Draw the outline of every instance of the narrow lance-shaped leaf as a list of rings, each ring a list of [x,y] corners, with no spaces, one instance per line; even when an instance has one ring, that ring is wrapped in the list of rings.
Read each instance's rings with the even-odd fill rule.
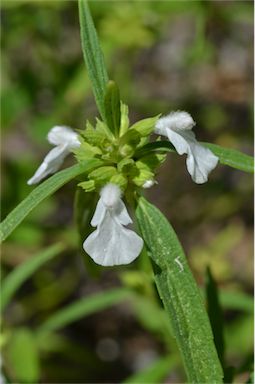
[[[124,381],[123,384],[135,384],[139,383],[154,384],[158,384],[162,383],[165,378],[169,375],[171,371],[178,363],[178,359],[174,356],[165,356],[158,359],[143,370],[135,374]]]
[[[224,351],[225,349],[223,331],[223,313],[220,305],[217,286],[215,282],[209,267],[208,266],[206,273],[206,285],[207,309],[214,337],[215,344],[218,354],[220,360],[224,368]]]
[[[106,85],[108,81],[108,77],[103,55],[99,42],[96,30],[90,12],[87,0],[79,0],[79,12],[81,35],[81,39],[83,54],[87,70],[91,81],[96,103],[100,113],[103,119],[105,120],[104,99]]]
[[[120,128],[120,122],[121,114],[120,107],[121,109],[120,96],[118,85],[113,81],[112,80],[108,82],[106,89],[105,97],[104,99],[105,117],[108,127],[114,135],[116,137],[118,137]]]
[[[20,383],[38,383],[40,379],[40,368],[39,351],[33,333],[29,329],[24,327],[25,328],[16,328],[12,333],[11,331],[10,336],[8,339],[8,344],[6,350],[6,359],[8,363],[11,368],[12,373],[16,379],[15,382]]]
[[[132,297],[132,292],[126,289],[114,289],[108,291],[92,295],[88,297],[83,298],[60,310],[50,317],[39,327],[38,332],[48,332],[55,331],[69,324],[93,313],[104,310],[104,309],[123,301],[128,298]]]
[[[254,171],[254,159],[250,156],[239,151],[234,149],[222,147],[221,146],[209,143],[201,142],[201,144],[209,148],[215,155],[219,157],[219,160],[221,164],[229,166],[246,172],[253,173]],[[166,141],[157,141],[155,142],[149,143],[140,148],[135,154],[136,157],[141,157],[145,155],[150,151],[161,152],[177,152],[173,146],[170,142]]]
[[[215,281],[211,272],[210,268],[208,266],[206,273],[206,292],[208,313],[213,333],[215,342],[216,349],[223,368],[224,374],[224,383],[232,383],[233,375],[233,371],[232,367],[226,367],[225,356],[224,327],[223,313],[222,308],[220,302],[219,294],[217,285]]]
[[[254,303],[253,296],[245,293],[244,292],[234,291],[229,291],[223,290],[219,292],[219,297],[221,305],[224,309],[232,309],[242,311],[249,313],[253,313],[254,309]]]
[[[1,309],[3,309],[9,302],[15,293],[24,282],[44,264],[51,259],[59,254],[62,250],[63,246],[59,244],[54,244],[56,245],[51,246],[35,255],[31,258],[26,261],[9,273],[2,283],[1,292]]]
[[[223,375],[222,370],[215,347],[208,317],[199,291],[191,272],[182,248],[173,229],[161,212],[155,207],[143,198],[139,198],[136,214],[139,226],[147,247],[152,263],[154,271],[156,285],[165,308],[168,314],[177,343],[183,358],[185,369],[190,383],[222,383],[222,379]]]
[[[101,165],[101,160],[93,159],[83,163],[84,164],[77,164],[55,174],[35,188],[3,221],[0,225],[0,241],[5,240],[12,232],[25,218],[40,202],[51,195],[57,190],[65,184],[77,176]]]

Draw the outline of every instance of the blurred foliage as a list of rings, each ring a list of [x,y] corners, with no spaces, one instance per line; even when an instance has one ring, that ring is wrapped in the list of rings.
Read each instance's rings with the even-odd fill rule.
[[[130,266],[103,269],[90,262],[84,265],[77,232],[72,219],[74,192],[72,182],[40,205],[12,235],[2,247],[2,281],[21,264],[30,262],[46,247],[59,242],[63,248],[62,254],[49,260],[24,281],[3,313],[3,333],[0,340],[4,374],[10,381],[31,382],[115,382],[144,380],[152,374],[155,382],[181,382],[184,378],[177,349],[153,284],[151,270],[145,253]],[[202,140],[252,153],[252,40],[253,32],[252,3],[248,1],[101,1],[92,1],[91,7],[111,77],[119,84],[122,99],[129,105],[131,122],[150,116],[176,109],[189,111],[197,123],[197,137]],[[1,4],[2,18],[2,91],[1,95],[2,117],[2,218],[31,191],[26,183],[49,148],[45,137],[49,129],[56,124],[70,125],[74,128],[84,127],[85,119],[95,119],[96,109],[81,52],[77,4],[73,1],[12,1],[3,0]],[[205,186],[194,185],[186,173],[183,160],[170,154],[158,177],[159,184],[146,194],[170,219],[181,239],[198,282],[203,286],[203,277],[208,264],[217,283],[223,311],[226,365],[234,367],[234,382],[243,383],[249,380],[252,362],[252,340],[253,324],[250,298],[253,283],[252,270],[252,241],[253,233],[252,176],[220,165]],[[68,325],[46,335],[38,331],[47,320],[76,302],[80,303],[112,288],[130,290],[130,298],[109,307],[72,320]]]

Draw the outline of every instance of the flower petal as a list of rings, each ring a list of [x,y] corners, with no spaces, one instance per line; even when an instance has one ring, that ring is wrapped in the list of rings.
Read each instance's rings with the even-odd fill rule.
[[[67,145],[63,145],[54,148],[48,153],[44,159],[42,164],[39,167],[33,176],[33,177],[28,180],[27,184],[31,185],[39,182],[44,178],[50,174],[54,173],[59,169],[62,164],[64,159],[67,155],[69,152]]]
[[[120,200],[121,194],[121,190],[119,186],[115,184],[111,183],[107,183],[101,190],[100,192],[101,198],[106,208],[113,208],[117,205]]]
[[[76,148],[80,146],[80,143],[78,139],[78,134],[71,129],[71,128],[64,126],[54,126],[49,132],[47,137],[49,142],[54,145],[57,146],[62,145],[66,145],[67,143],[68,148],[71,149]]]
[[[129,214],[125,205],[121,199],[120,199],[113,211],[114,213],[115,218],[120,224],[125,225],[131,224],[133,222]]]
[[[163,117],[158,120],[155,126],[154,132],[160,135],[166,136],[167,135],[166,130],[169,129],[176,131],[185,130],[191,130],[194,126],[196,124],[191,116],[188,112],[184,111],[174,111],[176,112],[172,112],[168,115]]]
[[[123,227],[112,215],[112,212],[107,211],[102,222],[98,227],[85,241],[83,245],[84,250],[86,251],[97,264],[105,266],[123,265],[131,263],[141,252],[143,245],[143,240],[133,231]]]
[[[141,186],[145,189],[146,189],[150,188],[154,185],[158,183],[154,180],[150,179],[148,180],[146,180],[144,184]]]
[[[100,198],[97,204],[96,209],[91,221],[91,225],[94,227],[98,226],[103,220],[106,213],[106,209],[103,203],[101,198]]]
[[[181,155],[185,153],[188,155],[186,161],[188,171],[192,177],[193,181],[199,184],[205,183],[208,179],[209,174],[216,166],[218,162],[218,157],[213,154],[210,150],[204,147],[198,143],[193,132],[189,130],[180,130],[177,132],[168,128],[167,127],[166,132],[169,139],[176,149],[177,153]]]

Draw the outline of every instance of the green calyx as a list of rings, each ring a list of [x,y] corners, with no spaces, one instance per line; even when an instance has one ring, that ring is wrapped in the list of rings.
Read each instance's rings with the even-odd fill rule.
[[[157,168],[165,159],[165,155],[156,155],[152,153],[140,158],[135,156],[135,152],[149,142],[149,137],[153,130],[159,116],[145,119],[140,121],[129,127],[128,107],[120,101],[120,116],[116,120],[109,115],[107,123],[97,119],[95,127],[88,121],[85,129],[79,131],[79,138],[81,145],[73,151],[78,162],[93,158],[97,158],[104,161],[104,165],[89,173],[86,179],[78,185],[88,192],[101,189],[106,183],[113,183],[118,185],[124,192],[128,185],[133,185],[141,188],[147,180],[153,180],[155,176],[155,172]],[[108,96],[107,103],[116,103],[115,98],[115,94]],[[116,92],[113,84],[110,84],[110,90]],[[111,128],[108,124],[112,124]]]

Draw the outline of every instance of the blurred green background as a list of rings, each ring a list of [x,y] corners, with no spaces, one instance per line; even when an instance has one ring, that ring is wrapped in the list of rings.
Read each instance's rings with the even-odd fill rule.
[[[2,247],[2,278],[6,276],[18,266],[30,261],[51,245],[58,243],[42,266],[26,279],[3,312],[3,324],[1,336],[3,371],[9,382],[76,383],[128,382],[138,382],[137,374],[155,366],[159,379],[150,374],[139,381],[169,383],[183,382],[185,376],[174,341],[154,290],[150,269],[144,255],[128,267],[100,268],[83,257],[73,217],[73,203],[75,182],[71,182],[42,204],[29,216]],[[253,4],[249,1],[92,1],[91,10],[99,35],[110,75],[120,86],[122,100],[129,105],[131,122],[160,113],[165,114],[173,110],[188,110],[197,123],[195,130],[198,139],[238,149],[250,155],[253,149],[252,110],[253,26]],[[2,92],[1,96],[2,116],[2,219],[32,190],[26,183],[38,166],[50,147],[46,139],[47,132],[54,125],[68,125],[74,128],[84,128],[86,118],[93,120],[97,113],[81,52],[77,3],[73,1],[2,1]],[[218,284],[224,312],[224,330],[227,363],[235,368],[235,383],[243,383],[248,380],[251,367],[253,344],[253,313],[252,302],[253,280],[253,203],[252,199],[253,179],[251,175],[219,165],[205,185],[195,185],[186,171],[184,158],[171,153],[157,176],[158,184],[146,193],[152,202],[161,209],[173,225],[183,245],[197,281],[203,288],[206,266],[210,265],[214,278]],[[47,326],[46,321],[59,311],[77,301],[81,304],[79,310],[72,309],[73,319],[59,325]],[[84,300],[100,293],[99,302],[92,301],[92,311]],[[64,165],[73,164],[70,157]],[[113,297],[107,291],[115,289]]]

